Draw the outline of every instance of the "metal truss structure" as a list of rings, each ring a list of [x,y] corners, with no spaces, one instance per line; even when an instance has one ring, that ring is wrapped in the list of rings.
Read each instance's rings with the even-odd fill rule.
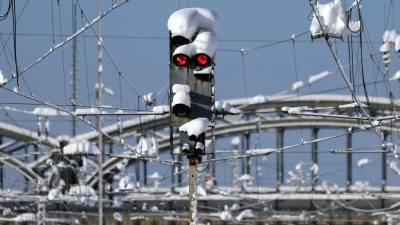
[[[253,99],[235,99],[226,101],[245,112],[244,117],[237,122],[226,117],[217,119],[214,135],[216,139],[241,135],[246,137],[257,132],[276,132],[276,149],[283,149],[284,130],[308,129],[312,130],[312,139],[317,139],[318,130],[335,128],[341,129],[347,138],[347,147],[351,148],[352,144],[350,128],[357,131],[360,125],[356,122],[350,124],[348,119],[340,117],[328,117],[302,116],[301,120],[297,117],[282,113],[281,108],[285,106],[293,107],[302,106],[307,106],[315,109],[314,112],[319,112],[318,108],[327,107],[324,111],[331,115],[355,115],[354,111],[339,106],[354,102],[352,96],[319,94],[321,95],[297,95],[265,96],[265,101],[253,103]],[[18,127],[0,122],[0,134],[12,140],[0,145],[0,163],[13,168],[23,175],[24,179],[35,184],[45,184],[50,177],[43,172],[50,167],[45,163],[62,145],[57,137],[49,136],[45,138],[38,136],[36,131]],[[283,150],[277,153],[276,176],[276,187],[270,188],[263,188],[257,187],[249,188],[229,189],[232,195],[222,195],[215,192],[210,192],[208,197],[199,197],[199,202],[208,202],[207,205],[213,205],[212,201],[225,202],[234,202],[244,198],[252,199],[263,198],[267,201],[276,201],[276,208],[292,207],[296,205],[304,207],[304,202],[321,201],[333,201],[339,197],[325,192],[323,188],[314,182],[311,187],[297,188],[284,187],[284,169]],[[169,126],[169,119],[167,115],[161,116],[144,117],[140,119],[124,120],[122,130],[122,137],[126,140],[130,138],[136,138],[141,134],[141,130],[155,130],[154,134],[159,144],[159,152],[170,152],[170,136],[166,131]],[[367,196],[352,186],[351,155],[347,157],[347,161],[342,163],[347,164],[347,187],[335,190],[339,193],[350,193],[347,195],[340,195],[344,201],[363,199],[369,201],[375,201],[374,207],[386,207],[389,203],[381,200],[385,193],[394,191],[398,188],[386,186],[387,153],[382,153],[382,187],[369,187],[369,191],[375,194]],[[180,188],[172,186],[172,188],[160,188],[156,191],[152,189],[142,189],[134,193],[114,192],[113,195],[125,196],[124,202],[157,201],[168,193],[172,193],[170,200],[174,202],[187,201],[187,197],[178,195]],[[103,146],[109,146],[110,151],[102,165],[104,179],[119,172],[119,166],[124,160],[123,156],[111,152],[113,141],[103,137]],[[392,106],[390,99],[377,97],[370,103],[373,116],[392,116]],[[397,124],[390,123],[381,125],[372,130],[366,122],[364,132],[381,132],[386,138],[389,134],[398,136]],[[96,190],[98,179],[98,166],[96,160],[88,160],[93,169],[85,182]],[[40,191],[35,190],[36,186],[32,185],[29,190],[28,185],[24,190],[29,192],[29,198],[22,194],[14,197],[22,201],[34,201],[40,199]],[[71,137],[69,142],[88,141],[96,142],[98,133],[94,131]],[[116,139],[122,138],[118,124],[103,127],[103,132]],[[25,153],[34,152],[34,157],[30,157],[28,163],[18,157],[14,157],[14,153],[25,149]],[[314,163],[318,162],[317,145],[311,142],[312,159]],[[39,154],[37,147],[38,143],[44,148],[52,149],[49,154]],[[137,167],[141,160],[133,157],[128,157],[130,163],[135,163]],[[146,170],[147,163],[143,163],[144,178],[148,176]],[[175,134],[173,144],[178,143],[179,135]],[[76,201],[76,197],[65,198],[70,202]],[[179,206],[170,203],[171,210]],[[0,201],[9,202],[6,198],[0,198]],[[285,192],[296,193],[289,195],[284,195]],[[313,204],[307,204],[310,209]],[[145,178],[144,186],[148,182]],[[366,100],[361,98],[362,103]],[[4,197],[8,194],[3,192]],[[176,182],[172,178],[172,183]],[[361,207],[370,207],[365,205]]]

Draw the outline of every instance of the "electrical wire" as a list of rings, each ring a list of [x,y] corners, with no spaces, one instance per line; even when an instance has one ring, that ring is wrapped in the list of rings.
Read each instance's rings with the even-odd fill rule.
[[[64,81],[64,92],[65,104],[67,104],[67,98],[66,81],[65,67],[64,54],[64,46],[62,46],[61,49],[62,66],[62,70]],[[60,34],[61,34],[60,38],[60,42],[62,42],[63,36],[62,28],[61,11],[60,0],[57,0],[58,7],[59,21]],[[50,0],[52,1],[54,0]]]
[[[143,97],[139,94],[139,93],[133,86],[122,72],[118,66],[105,46],[102,40],[92,26],[90,26],[90,27],[95,35],[96,35],[99,42],[105,51],[115,68],[117,69],[119,75],[120,74],[135,93],[141,98]],[[88,18],[84,12],[79,2],[79,0],[76,0],[76,1],[80,8],[84,16],[88,23],[90,23],[89,19]],[[128,0],[124,0],[123,2],[118,5],[119,6],[127,2],[128,2]],[[100,18],[106,15],[107,14],[103,14]],[[116,7],[112,8],[115,9]]]
[[[90,101],[89,86],[88,66],[87,59],[86,40],[85,32],[82,33],[83,37],[84,55],[85,74],[86,79],[87,97],[89,104],[90,105],[91,105]],[[81,23],[82,27],[84,27],[83,16],[81,11]],[[90,115],[89,120],[91,123],[91,117]]]

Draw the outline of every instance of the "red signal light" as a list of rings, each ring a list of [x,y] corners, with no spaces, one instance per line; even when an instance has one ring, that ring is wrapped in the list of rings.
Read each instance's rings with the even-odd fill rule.
[[[175,55],[174,59],[175,59],[174,61],[177,66],[185,66],[188,62],[189,61],[187,56],[182,54],[177,54],[179,55]]]
[[[196,59],[197,65],[202,66],[204,66],[208,65],[209,61],[209,57],[206,55],[204,54],[200,54],[196,56]]]

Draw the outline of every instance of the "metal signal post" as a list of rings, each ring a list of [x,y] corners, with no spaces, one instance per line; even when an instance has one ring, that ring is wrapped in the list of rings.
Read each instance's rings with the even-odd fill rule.
[[[198,213],[197,212],[197,166],[202,160],[201,156],[206,154],[206,134],[208,126],[213,128],[215,116],[214,111],[214,60],[217,43],[218,41],[215,32],[219,25],[219,16],[214,12],[206,9],[198,8],[187,8],[176,11],[172,14],[168,21],[168,25],[170,41],[169,63],[170,71],[170,89],[169,93],[170,105],[170,151],[171,155],[186,155],[189,161],[189,218],[190,224],[197,224]],[[179,128],[180,143],[178,147],[174,149],[173,140],[174,129]],[[213,138],[210,143],[214,144]]]

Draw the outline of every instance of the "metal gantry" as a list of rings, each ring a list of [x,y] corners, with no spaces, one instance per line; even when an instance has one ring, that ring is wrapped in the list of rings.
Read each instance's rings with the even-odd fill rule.
[[[282,96],[266,97],[269,101],[256,104],[249,104],[243,99],[234,99],[229,101],[232,105],[241,109],[248,115],[239,121],[234,121],[227,118],[218,118],[215,129],[215,136],[217,140],[225,137],[243,137],[243,142],[236,147],[238,152],[242,149],[250,148],[246,142],[255,134],[257,126],[261,132],[272,132],[276,134],[276,147],[272,141],[271,146],[277,149],[285,148],[285,138],[290,130],[311,129],[311,141],[321,139],[320,130],[336,128],[346,139],[345,146],[350,150],[353,146],[353,132],[349,132],[350,127],[353,131],[359,129],[357,122],[349,124],[348,120],[341,118],[302,117],[301,122],[298,117],[283,114],[278,110],[284,106],[293,106],[306,105],[310,107],[335,106],[354,102],[351,96],[337,95],[308,95],[306,96]],[[20,145],[28,147],[28,152],[38,152],[36,145],[40,144],[41,148],[59,148],[61,142],[55,137],[49,136],[44,140],[33,131],[26,129],[21,129],[9,124],[0,123],[0,132],[8,140],[0,144],[1,152],[0,159],[1,163],[15,169],[20,173],[30,182],[34,184],[45,184],[47,179],[39,168],[44,167],[47,160],[52,157],[51,153],[28,158],[28,163],[23,162],[25,158],[16,157],[13,153],[25,148],[15,148]],[[295,194],[290,197],[283,195],[278,196],[270,195],[272,193],[285,193],[285,190],[293,190],[285,186],[285,159],[288,155],[284,150],[276,153],[276,188],[265,189],[248,189],[243,191],[258,192],[262,199],[279,199],[278,208],[290,207],[283,201],[303,201],[313,199],[328,200],[336,197],[326,195],[318,182],[317,178],[313,177],[311,186],[309,190],[312,196],[308,192]],[[165,131],[169,126],[168,115],[129,120],[124,120],[122,131],[124,135],[124,139],[135,138],[140,134],[140,129],[155,129],[155,135],[159,144],[160,154],[169,153],[170,136]],[[118,166],[124,161],[124,157],[107,157],[108,159],[104,161],[101,168],[96,166],[94,161],[87,160],[89,164],[94,167],[87,179],[87,185],[97,188],[99,170],[103,171],[103,177],[116,173]],[[385,98],[376,98],[376,103],[372,102],[372,108],[375,115],[386,116],[391,114],[390,100]],[[391,187],[387,187],[387,153],[382,153],[381,169],[382,179],[382,187],[370,190],[378,194],[395,190]],[[346,168],[346,187],[341,191],[354,192],[351,188],[353,184],[353,159],[351,154],[347,154],[344,164]],[[173,168],[171,182],[176,188],[159,189],[163,195],[172,190],[173,197],[167,198],[171,200],[184,201],[185,197],[175,195],[183,178],[178,175],[178,183],[174,177],[176,173]],[[390,135],[398,136],[398,128],[392,124],[383,124],[378,128],[384,135],[385,139]],[[98,134],[93,131],[70,138],[70,142],[85,141],[96,141]],[[131,163],[136,161],[137,169],[137,180],[147,177],[145,166],[150,164],[140,163],[142,159],[128,159]],[[210,204],[218,199],[228,202],[237,199],[229,196],[221,197],[214,196],[210,197],[198,196],[198,200],[206,201]],[[318,142],[311,142],[310,146],[311,156],[310,163],[318,163]],[[113,137],[120,137],[118,124],[103,127],[103,131]],[[125,201],[157,201],[157,197],[153,200],[145,199],[128,194]],[[239,175],[246,174],[253,165],[246,164],[247,160],[244,158],[243,168]],[[349,114],[348,110],[336,107],[330,112],[336,114]],[[113,142],[105,137],[102,141],[105,147],[113,148]],[[179,142],[179,136],[175,133],[172,141],[175,147]],[[347,200],[356,199],[362,195],[353,194],[347,196]],[[140,190],[147,194],[157,196],[149,190]],[[379,197],[367,196],[371,201],[375,201]],[[171,203],[170,208],[179,207]],[[378,205],[385,206],[386,202],[382,202]],[[232,164],[234,173],[235,164]],[[235,159],[236,163],[241,161]],[[370,132],[366,130],[362,132]]]

